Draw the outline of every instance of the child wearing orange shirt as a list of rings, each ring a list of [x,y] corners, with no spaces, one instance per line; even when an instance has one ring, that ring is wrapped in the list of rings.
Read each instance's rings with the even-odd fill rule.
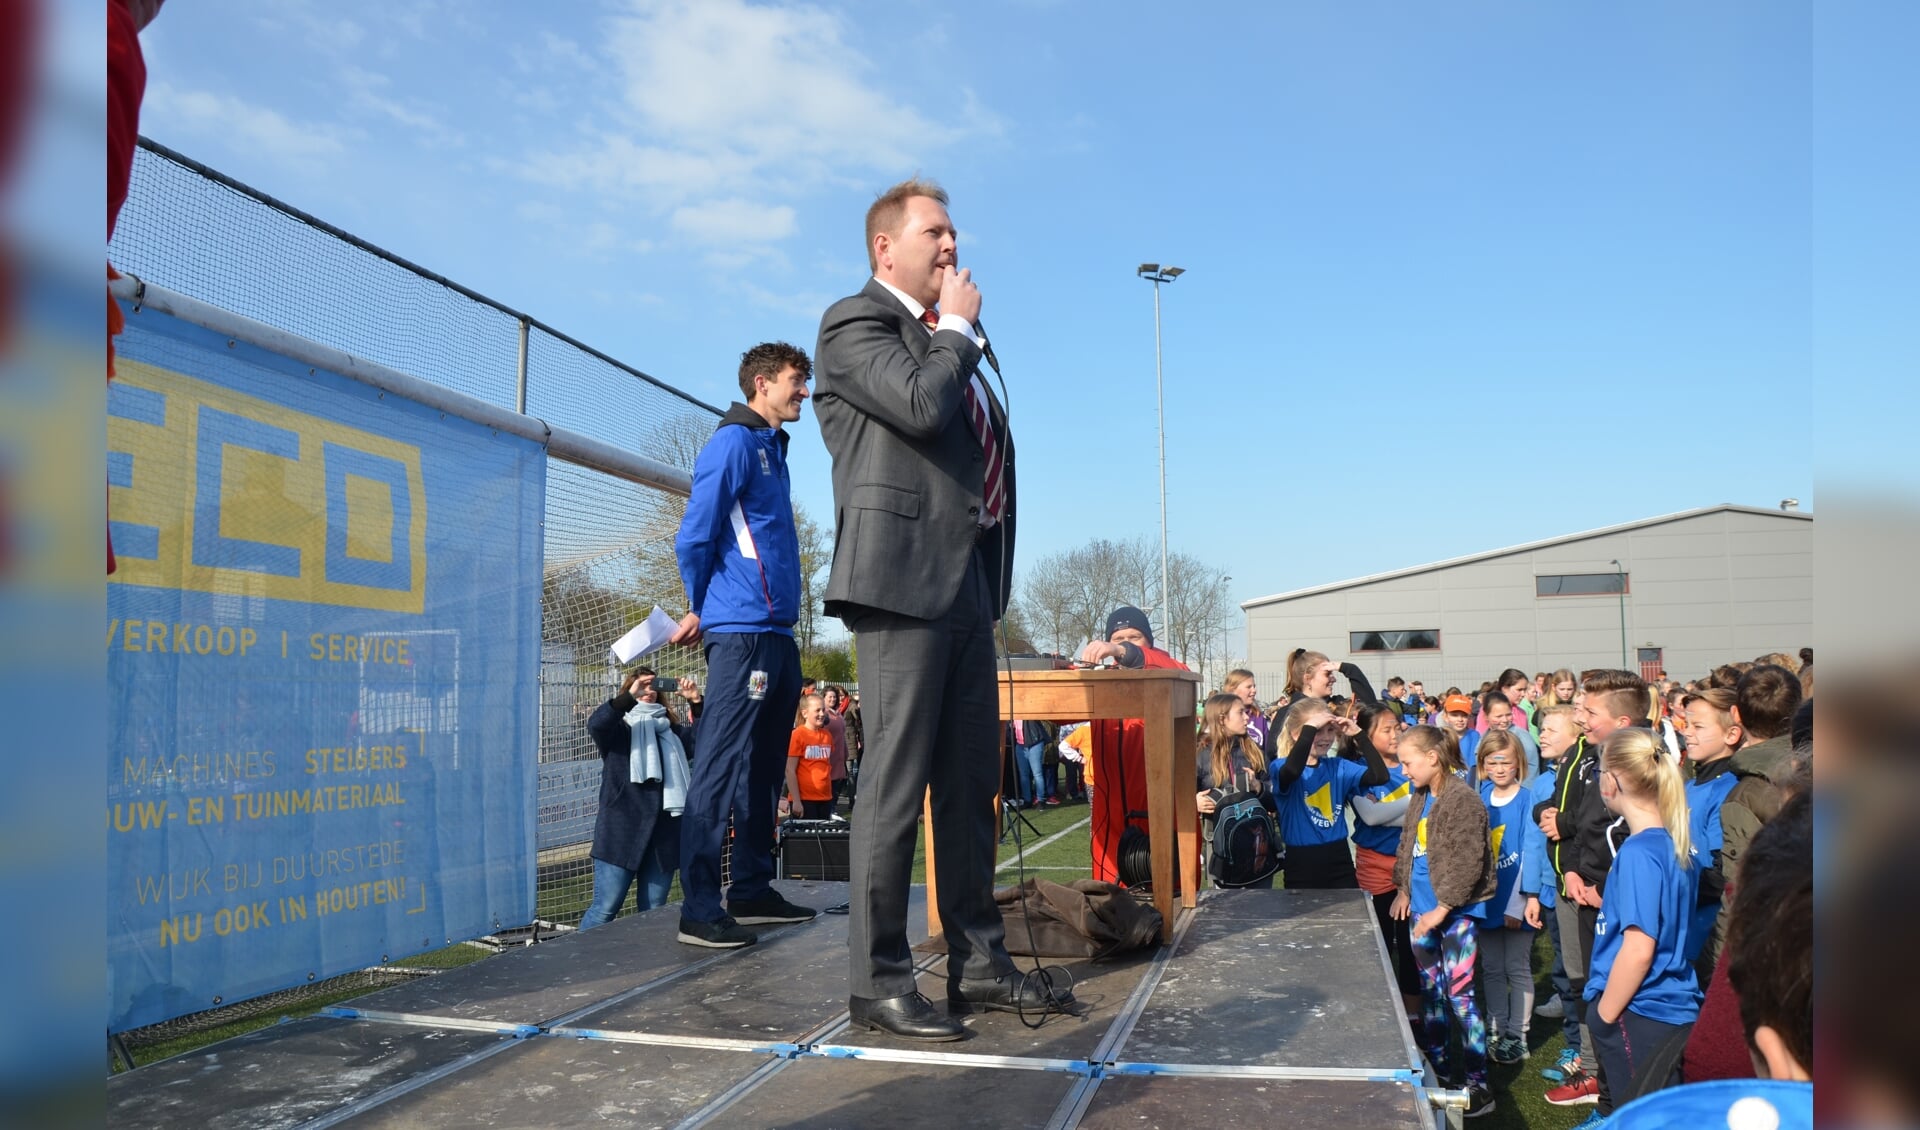
[[[810,820],[830,819],[833,814],[832,739],[827,727],[824,700],[818,693],[803,696],[799,706],[801,721],[791,733],[786,772],[786,788],[791,810]]]

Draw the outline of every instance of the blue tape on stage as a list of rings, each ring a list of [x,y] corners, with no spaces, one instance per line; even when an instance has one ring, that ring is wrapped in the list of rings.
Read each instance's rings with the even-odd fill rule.
[[[528,923],[534,913],[534,814],[545,454],[540,447],[148,310],[130,317],[108,403],[109,530],[119,560],[107,597],[109,1030],[122,1031]]]

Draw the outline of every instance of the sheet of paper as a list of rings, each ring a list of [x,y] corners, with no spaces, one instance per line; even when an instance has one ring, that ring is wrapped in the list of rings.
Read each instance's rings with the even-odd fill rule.
[[[610,662],[616,666],[626,665],[663,647],[677,627],[677,622],[656,605],[646,620],[636,626],[610,648]]]

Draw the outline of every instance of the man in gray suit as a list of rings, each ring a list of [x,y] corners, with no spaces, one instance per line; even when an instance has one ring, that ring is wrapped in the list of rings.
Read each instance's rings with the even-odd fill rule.
[[[1046,987],[1015,972],[992,891],[997,840],[993,804],[1000,782],[993,630],[1009,599],[1014,536],[1014,459],[1006,415],[978,372],[985,342],[976,324],[982,301],[968,271],[958,269],[955,236],[942,188],[915,178],[882,193],[867,215],[866,241],[873,277],[859,293],[835,303],[823,316],[816,356],[815,410],[833,463],[836,543],[824,608],[853,631],[859,657],[866,744],[851,847],[850,1012],[854,1024],[918,1040],[957,1040],[966,1030],[954,1016],[977,1008],[1041,1010],[1048,1001]],[[942,1015],[916,988],[905,928],[918,814],[929,786],[935,833],[935,879],[948,948],[948,1013]]]

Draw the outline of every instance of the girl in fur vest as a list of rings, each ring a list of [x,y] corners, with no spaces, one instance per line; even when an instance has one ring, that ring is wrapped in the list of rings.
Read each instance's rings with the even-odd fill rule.
[[[1463,1080],[1470,1093],[1468,1118],[1491,1112],[1495,1103],[1488,1088],[1486,1027],[1474,994],[1479,922],[1497,889],[1497,875],[1490,847],[1488,816],[1477,789],[1456,775],[1463,769],[1454,738],[1435,728],[1420,725],[1400,736],[1400,762],[1414,787],[1393,873],[1399,893],[1391,910],[1395,918],[1409,918],[1413,953],[1421,968],[1424,1006],[1419,1032],[1422,1046],[1439,1077],[1452,1083]],[[1459,1027],[1464,1071],[1455,1073],[1449,1046],[1449,1019]]]

